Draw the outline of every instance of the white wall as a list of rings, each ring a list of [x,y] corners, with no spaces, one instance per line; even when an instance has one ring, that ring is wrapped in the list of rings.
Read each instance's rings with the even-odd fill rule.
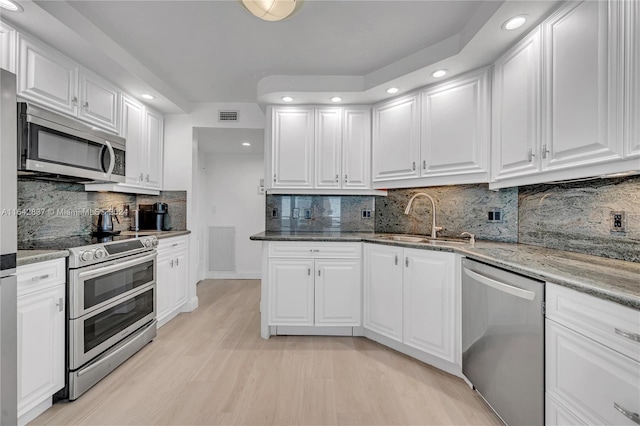
[[[260,279],[262,243],[248,240],[251,235],[264,231],[265,225],[265,195],[258,193],[259,181],[264,177],[263,154],[205,154],[200,152],[201,167],[205,164],[203,184],[200,191],[203,211],[202,215],[208,226],[236,227],[235,250],[236,268],[235,272],[210,271],[207,263],[207,278]],[[205,261],[209,259],[208,246]]]

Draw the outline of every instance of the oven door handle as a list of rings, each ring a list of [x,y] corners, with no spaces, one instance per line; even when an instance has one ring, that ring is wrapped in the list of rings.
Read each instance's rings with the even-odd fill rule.
[[[133,259],[123,262],[97,268],[82,272],[77,275],[79,279],[86,279],[95,276],[97,276],[124,269],[146,261],[155,259],[157,255],[155,252],[152,254],[146,255],[141,257],[137,257]]]

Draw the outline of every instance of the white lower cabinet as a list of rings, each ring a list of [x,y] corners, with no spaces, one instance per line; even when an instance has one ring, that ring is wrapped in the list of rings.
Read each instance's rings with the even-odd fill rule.
[[[268,263],[268,326],[357,327],[361,325],[361,273],[360,244],[342,243],[338,244],[278,243],[270,243]],[[304,329],[299,331],[304,334]]]
[[[175,317],[178,313],[182,312],[184,306],[187,302],[188,268],[188,236],[175,237],[159,240],[157,264],[156,294],[156,306],[158,327],[160,327]]]
[[[65,312],[66,294],[65,259],[54,260],[18,267],[17,307],[18,409],[18,424],[25,424],[46,410],[52,403],[52,395],[64,387],[65,383],[65,327],[66,319]]]
[[[640,338],[640,312],[623,306],[552,284],[547,283],[546,293],[547,305],[545,360],[546,366],[546,421],[547,425],[569,424],[634,425],[634,413],[640,413],[640,365],[636,339]]]
[[[373,244],[364,244],[365,257],[364,306],[364,325],[366,335],[368,330],[403,344],[407,347],[433,357],[422,360],[433,363],[433,359],[442,360],[448,363],[449,367],[458,364],[457,348],[459,321],[456,306],[456,256],[452,253],[404,248]],[[395,349],[403,350],[402,346]]]

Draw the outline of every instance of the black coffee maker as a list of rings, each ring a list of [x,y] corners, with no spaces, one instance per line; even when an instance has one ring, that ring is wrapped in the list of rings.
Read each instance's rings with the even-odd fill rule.
[[[168,207],[167,203],[156,203],[152,204],[139,204],[140,226],[140,230],[148,230],[167,231],[171,229],[169,222]]]

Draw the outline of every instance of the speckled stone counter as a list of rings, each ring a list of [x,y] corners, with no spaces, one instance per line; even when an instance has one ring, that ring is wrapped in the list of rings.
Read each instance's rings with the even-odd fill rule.
[[[68,257],[70,253],[66,250],[18,250],[17,255],[17,266],[21,266],[55,259]]]
[[[144,230],[142,231],[124,231],[119,235],[125,235],[138,237],[147,236],[151,236],[151,235],[155,236],[159,239],[169,238],[184,235],[190,234],[192,232],[189,230],[163,231],[150,231]]]
[[[264,232],[253,236],[251,240],[268,241],[340,241],[351,242],[358,241],[431,250],[455,252],[471,258],[534,278],[568,287],[636,309],[640,309],[640,263],[623,261],[523,244],[478,241],[473,245],[469,244],[445,246],[433,246],[428,244],[393,241],[382,239],[385,234],[363,233],[294,233]]]

